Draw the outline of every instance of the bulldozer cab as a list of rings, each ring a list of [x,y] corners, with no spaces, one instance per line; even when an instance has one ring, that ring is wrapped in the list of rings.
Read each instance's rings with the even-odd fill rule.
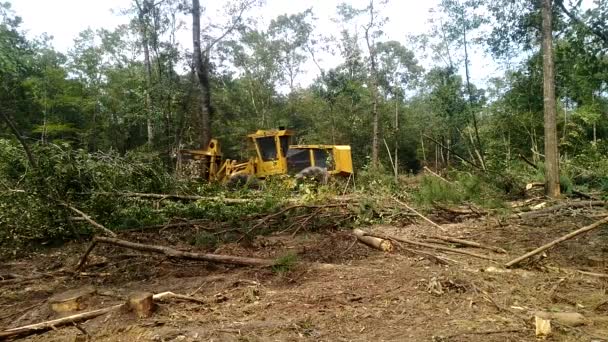
[[[293,134],[292,130],[281,129],[276,130],[259,130],[247,136],[252,140],[255,147],[256,155],[256,162],[254,163],[256,168],[255,173],[257,177],[263,178],[268,176],[287,173],[287,155],[291,138]]]
[[[288,170],[290,174],[295,174],[309,167],[317,167],[325,169],[331,174],[350,175],[353,171],[350,146],[344,145],[291,145],[288,150],[287,158]]]

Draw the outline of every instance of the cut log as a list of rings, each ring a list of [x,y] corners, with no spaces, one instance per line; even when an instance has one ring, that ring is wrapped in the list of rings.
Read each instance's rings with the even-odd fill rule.
[[[83,255],[76,269],[80,270],[85,264],[89,254],[98,243],[108,244],[130,249],[163,254],[169,257],[190,260],[195,260],[245,266],[264,266],[262,267],[272,266],[276,263],[274,260],[255,258],[233,256],[227,255],[211,254],[197,253],[177,250],[166,246],[149,245],[131,242],[115,238],[99,237],[95,237],[87,250]]]
[[[354,236],[356,237],[358,241],[370,247],[386,252],[391,252],[394,248],[392,243],[388,240],[375,237],[366,235],[364,231],[360,229],[354,229],[353,232]]]
[[[153,294],[148,292],[141,292],[130,295],[128,301],[128,305],[131,310],[136,314],[138,318],[147,318],[151,316],[154,310],[154,303]]]
[[[597,228],[603,225],[608,223],[608,217],[607,217],[592,224],[581,228],[563,236],[548,243],[538,248],[519,257],[512,260],[505,264],[506,268],[514,266],[518,264],[522,261],[542,252],[560,243],[570,239],[576,236],[589,231]]]
[[[497,261],[497,259],[493,257],[462,250],[457,249],[444,246],[436,245],[415,241],[397,237],[389,236],[388,237],[374,234],[366,233],[366,235],[380,238],[389,240],[393,240],[404,243],[417,246],[429,248],[446,251],[454,253],[467,255],[486,260]]]
[[[574,312],[549,312],[539,311],[534,313],[535,317],[539,317],[546,320],[554,320],[557,322],[565,325],[574,327],[586,324],[587,322],[586,318],[582,314]]]
[[[82,288],[67,291],[60,294],[54,296],[49,299],[49,304],[52,310],[57,313],[62,314],[81,310],[85,309],[87,305],[86,301],[92,296],[96,293],[96,289],[92,286],[87,286]]]
[[[545,337],[550,335],[551,333],[551,323],[550,319],[542,318],[544,317],[535,316],[535,322],[536,332],[535,332],[537,337]]]

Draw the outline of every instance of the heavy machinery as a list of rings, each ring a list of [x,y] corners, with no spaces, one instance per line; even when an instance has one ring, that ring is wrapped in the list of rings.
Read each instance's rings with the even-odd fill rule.
[[[181,150],[178,162],[178,169],[192,177],[202,178],[211,181],[225,182],[235,178],[254,177],[260,179],[276,175],[295,175],[311,168],[322,170],[329,175],[349,175],[353,173],[351,150],[350,146],[344,145],[289,145],[294,132],[283,128],[276,130],[259,130],[247,136],[253,147],[254,156],[244,163],[229,159],[223,159],[219,143],[216,139],[212,139],[205,150]]]

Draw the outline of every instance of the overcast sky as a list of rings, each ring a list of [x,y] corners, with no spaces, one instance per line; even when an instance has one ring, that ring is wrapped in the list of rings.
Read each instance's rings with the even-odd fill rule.
[[[132,0],[10,0],[17,15],[23,18],[22,28],[26,29],[30,37],[36,36],[45,32],[54,37],[53,44],[56,49],[64,52],[72,47],[73,40],[79,32],[89,27],[94,29],[103,27],[109,29],[128,22],[128,18],[120,14],[120,9],[129,8]],[[386,35],[380,40],[397,40],[407,45],[406,36],[423,33],[430,31],[429,10],[436,5],[438,0],[391,0],[381,13],[389,18],[384,30]],[[336,6],[344,0],[266,0],[265,5],[259,10],[261,20],[266,23],[277,16],[286,13],[297,13],[311,7],[317,19],[316,33],[325,34],[338,34],[337,25],[330,20],[336,16]],[[482,83],[490,77],[497,76],[500,72],[490,59],[477,50],[472,59],[472,80]],[[190,19],[186,17],[185,28],[179,35],[179,41],[184,48],[191,49]],[[319,71],[313,66],[309,66],[307,75],[302,76],[299,82],[305,85],[315,78]],[[341,60],[330,55],[322,56],[321,64],[325,68],[334,66]],[[202,0],[201,5],[207,7],[210,12],[219,7],[223,1],[215,0]],[[366,0],[351,0],[351,4],[356,7],[365,5]],[[427,69],[430,65],[430,61],[421,61]],[[421,51],[414,51],[418,57]]]

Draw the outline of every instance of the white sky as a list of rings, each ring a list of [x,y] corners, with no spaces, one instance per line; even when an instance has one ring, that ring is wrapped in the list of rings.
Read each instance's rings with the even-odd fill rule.
[[[103,27],[109,29],[128,22],[128,17],[119,14],[117,10],[129,8],[132,0],[10,0],[17,15],[23,18],[23,27],[32,38],[45,32],[54,37],[53,45],[60,51],[66,52],[71,47],[74,39],[79,32],[89,27],[94,29]],[[430,31],[429,11],[439,0],[392,0],[381,13],[390,19],[384,28],[385,36],[380,40],[398,40],[407,46],[406,36],[423,33]],[[344,0],[266,0],[265,5],[259,10],[262,21],[268,23],[278,15],[296,13],[311,7],[317,19],[316,34],[338,34],[337,26],[331,20],[336,14],[336,6]],[[473,52],[472,65],[472,81],[482,83],[490,77],[500,74],[495,64],[480,52]],[[185,16],[186,22],[183,31],[179,33],[178,39],[184,48],[191,49],[191,35],[189,18]],[[302,76],[298,82],[306,85],[318,75],[318,69],[312,65],[304,67],[308,74]],[[341,61],[334,55],[320,56],[322,66],[329,69]],[[201,5],[212,10],[216,7],[220,7],[223,1],[217,0],[202,0]],[[350,0],[351,4],[356,7],[364,7],[366,0]],[[431,66],[429,60],[420,63],[427,69]],[[422,54],[410,46],[420,60]]]

